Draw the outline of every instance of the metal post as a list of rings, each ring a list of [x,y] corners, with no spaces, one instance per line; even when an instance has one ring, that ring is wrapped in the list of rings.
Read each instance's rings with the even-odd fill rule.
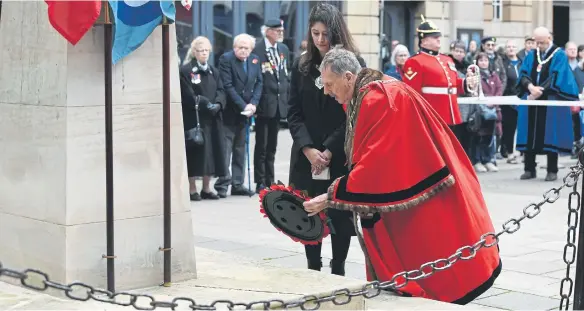
[[[164,281],[163,286],[170,286],[171,282],[171,195],[170,138],[170,67],[169,26],[165,17],[163,18],[162,31],[162,46],[163,62],[162,66],[163,70],[163,156],[163,199],[164,203],[163,214],[164,245],[163,249],[164,255]]]
[[[584,217],[582,217],[584,214],[580,213],[578,236],[577,254],[575,280],[574,294],[573,305],[573,310],[584,310]],[[583,180],[580,196],[581,196],[580,209],[584,208],[584,182]],[[584,150],[579,150],[579,159],[580,165],[584,165]]]
[[[104,11],[104,73],[105,95],[105,138],[106,160],[106,233],[107,253],[104,257],[107,261],[107,289],[111,292],[115,292],[115,265],[114,261],[115,257],[114,232],[114,190],[113,167],[113,114],[112,91],[112,46],[113,42],[112,35],[112,30],[113,26],[109,17],[109,5],[106,1],[102,7]]]

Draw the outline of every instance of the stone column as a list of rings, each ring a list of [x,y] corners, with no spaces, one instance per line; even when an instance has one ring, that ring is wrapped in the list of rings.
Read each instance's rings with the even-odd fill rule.
[[[360,52],[368,67],[377,70],[381,69],[379,56],[380,50],[379,35],[380,31],[379,26],[379,2],[375,0],[369,0],[365,1],[345,1],[342,5],[345,18],[351,33]]]
[[[533,30],[538,27],[543,26],[551,30],[553,29],[553,1],[532,1],[533,26]]]
[[[37,1],[3,2],[0,31],[0,142],[3,150],[0,154],[0,262],[14,269],[33,268],[47,272],[54,280],[69,282],[78,280],[106,288],[106,260],[101,258],[106,251],[104,100],[103,28],[97,25],[75,46],[71,45],[52,28],[48,20],[46,3]],[[114,152],[116,289],[120,290],[159,285],[163,279],[162,253],[157,249],[163,245],[162,128],[162,69],[161,30],[160,26],[142,47],[114,68],[113,102]],[[171,54],[172,188],[172,261],[173,281],[196,277],[193,230],[188,192],[176,51]],[[171,49],[176,50],[175,29],[171,27]]]
[[[580,0],[570,0],[570,17],[569,15],[570,23],[570,40],[573,40],[581,44],[580,40],[584,35],[584,1]]]

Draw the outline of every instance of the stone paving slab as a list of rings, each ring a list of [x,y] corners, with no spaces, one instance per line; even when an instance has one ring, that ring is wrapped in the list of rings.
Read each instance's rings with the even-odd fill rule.
[[[129,292],[137,294],[145,293],[160,301],[170,301],[175,297],[190,297],[199,305],[203,304],[207,305],[217,300],[230,300],[236,303],[241,302],[245,303],[270,299],[295,300],[303,296],[311,294],[320,297],[327,297],[335,290],[346,288],[350,290],[361,289],[364,281],[320,273],[304,269],[296,269],[272,267],[264,262],[250,259],[232,254],[197,247],[198,279],[176,283],[169,287],[151,287]],[[0,282],[0,310],[129,310],[133,307],[123,307],[91,301],[83,302],[73,301],[56,292],[49,295],[32,291],[2,282]],[[479,305],[460,306],[426,299],[400,297],[388,292],[382,292],[380,296],[369,300],[361,296],[352,297],[348,303],[340,306],[327,302],[322,304],[320,310],[466,310],[485,309]],[[149,308],[150,299],[140,298],[136,304],[142,308]],[[188,303],[180,303],[176,310],[188,310]],[[226,310],[226,304],[218,304],[218,310]],[[74,296],[85,296],[81,293],[73,292]]]
[[[362,288],[364,281],[319,273],[303,269],[294,269],[274,267],[261,262],[233,254],[201,248],[196,249],[197,258],[198,278],[173,284],[169,287],[151,287],[129,292],[149,294],[158,300],[170,301],[174,297],[188,297],[193,299],[199,304],[209,304],[216,300],[227,300],[244,303],[273,299],[280,299],[286,301],[298,299],[306,295],[320,295],[324,292],[327,296],[336,289],[345,288],[353,290]],[[51,292],[55,296],[38,293],[0,282],[0,309],[21,310],[83,310],[87,309],[118,310],[120,307],[93,301],[83,302],[77,302],[66,299],[57,292]],[[364,297],[360,296],[352,299],[350,303],[340,307],[334,306],[336,310],[364,310]],[[148,307],[149,300],[143,299],[138,302],[139,307]],[[333,307],[332,303],[323,303],[323,309],[329,309]]]
[[[559,307],[560,300],[517,292],[508,292],[503,294],[477,299],[474,304],[478,304],[498,308],[510,310],[547,310]]]

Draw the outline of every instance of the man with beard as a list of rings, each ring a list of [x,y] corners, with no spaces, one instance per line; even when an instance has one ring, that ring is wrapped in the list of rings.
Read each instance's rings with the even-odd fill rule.
[[[281,42],[280,38],[284,31],[281,20],[268,20],[265,25],[265,37],[255,47],[252,53],[259,57],[263,79],[263,87],[259,104],[256,112],[257,116],[255,126],[256,138],[254,154],[254,180],[256,184],[256,193],[273,184],[275,180],[274,165],[281,119],[286,118],[287,112],[287,104],[289,92],[289,76],[288,65],[290,54],[288,47]]]
[[[312,216],[326,208],[352,211],[355,218],[360,214],[363,231],[363,241],[369,280],[389,281],[400,272],[421,269],[422,265],[446,257],[459,250],[467,256],[464,246],[472,246],[484,236],[494,230],[480,187],[479,181],[467,156],[446,123],[422,96],[404,83],[371,69],[361,69],[354,54],[338,47],[327,53],[320,66],[325,93],[335,97],[339,103],[347,105],[347,130],[345,146],[349,173],[333,181],[327,192],[304,203],[305,210]],[[497,247],[486,247],[476,252],[472,260],[456,264],[427,278],[408,282],[398,290],[402,294],[460,304],[467,304],[490,288],[501,271],[502,266]],[[468,79],[469,86],[474,87],[479,82],[476,76]]]
[[[536,178],[536,154],[547,154],[547,174],[544,181],[557,181],[558,163],[558,153],[570,153],[573,145],[573,133],[570,106],[531,106],[519,105],[518,113],[517,149],[524,152],[525,158],[524,173],[519,178],[523,180]],[[535,28],[534,37],[537,47],[526,55],[519,72],[518,85],[520,89],[518,97],[522,99],[537,100],[571,100],[578,101],[578,89],[565,52],[553,43],[551,34],[546,27]]]

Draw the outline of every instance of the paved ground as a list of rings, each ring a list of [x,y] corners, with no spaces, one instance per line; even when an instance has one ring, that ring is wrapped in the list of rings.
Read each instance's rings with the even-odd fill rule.
[[[474,302],[484,309],[488,307],[511,310],[542,310],[559,309],[559,284],[565,273],[566,266],[562,259],[563,249],[566,241],[568,192],[564,192],[559,200],[554,204],[545,206],[541,214],[532,220],[526,220],[519,231],[509,236],[503,236],[500,244],[504,269],[493,288]],[[295,243],[275,231],[268,221],[260,216],[258,196],[252,198],[242,197],[230,197],[216,202],[204,201],[192,203],[197,246],[228,252],[263,260],[279,265],[300,268],[305,268],[306,264],[302,245]],[[550,188],[561,184],[561,180],[551,183],[542,181],[546,171],[541,169],[537,180],[527,181],[520,181],[518,177],[522,172],[522,164],[511,165],[500,161],[501,172],[495,173],[485,173],[480,176],[484,194],[497,230],[509,217],[518,217],[522,215],[522,210],[528,203],[539,201],[543,192]],[[276,162],[276,178],[288,183],[289,156],[292,142],[288,130],[281,130]],[[365,280],[364,259],[357,240],[353,240],[346,267],[348,276]],[[326,239],[323,249],[323,262],[326,266],[331,257],[330,239]],[[576,162],[567,158],[561,158],[560,162],[567,166]],[[562,177],[566,174],[567,170],[563,169],[559,171]],[[545,158],[540,158],[538,163],[545,163]],[[328,268],[324,267],[322,273],[328,273]],[[250,149],[253,155],[253,138]]]

